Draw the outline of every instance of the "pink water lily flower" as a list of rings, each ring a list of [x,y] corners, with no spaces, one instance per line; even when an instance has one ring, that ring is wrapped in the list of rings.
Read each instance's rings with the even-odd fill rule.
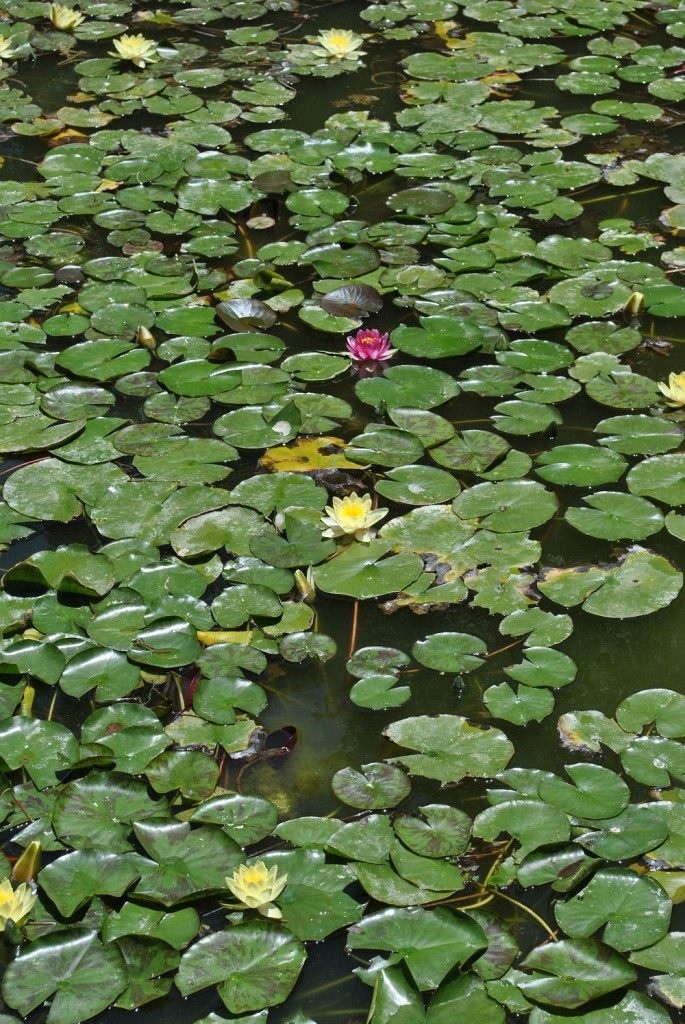
[[[390,346],[388,333],[381,334],[377,329],[360,329],[356,335],[347,337],[347,348],[355,362],[377,362],[384,361],[392,357],[397,351]]]

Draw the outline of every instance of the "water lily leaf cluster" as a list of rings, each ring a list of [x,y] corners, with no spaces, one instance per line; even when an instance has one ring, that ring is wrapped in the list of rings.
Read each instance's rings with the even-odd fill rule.
[[[685,164],[675,134],[685,93],[682,10],[633,0],[542,4],[534,0],[379,0],[351,11],[305,13],[294,0],[200,0],[148,8],[122,0],[71,6],[19,0],[6,10],[0,35],[0,117],[5,143],[0,214],[0,549],[0,751],[3,888],[31,884],[28,917],[5,922],[4,1024],[46,1011],[48,1024],[67,1024],[145,1006],[165,1018],[185,999],[196,1024],[266,1020],[272,1006],[293,1024],[309,1022],[305,983],[316,942],[350,957],[373,1023],[434,1024],[450,1020],[666,1024],[684,1005],[683,942],[672,910],[684,900],[685,698],[664,686],[622,696],[615,711],[574,709],[574,684],[589,673],[582,646],[559,651],[576,628],[677,614],[682,603],[685,478],[681,357],[671,343],[684,309]],[[555,756],[526,768],[519,729],[537,730]],[[266,879],[265,895],[235,902],[238,880]],[[44,856],[24,882],[12,872],[36,843]],[[650,204],[629,212],[622,196],[632,188]],[[374,731],[375,747],[361,751],[361,723]],[[298,725],[316,714],[323,739]]]

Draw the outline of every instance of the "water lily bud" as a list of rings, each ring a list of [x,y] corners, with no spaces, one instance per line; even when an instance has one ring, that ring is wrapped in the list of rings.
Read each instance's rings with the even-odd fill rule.
[[[42,849],[40,841],[32,841],[15,863],[11,875],[12,881],[16,883],[24,883],[35,879],[41,868],[41,859]]]
[[[316,596],[316,589],[313,578],[312,567],[310,566],[307,571],[306,575],[299,569],[295,570],[294,576],[296,587],[302,601],[306,604],[312,604]]]
[[[155,337],[149,329],[141,325],[137,330],[136,335],[136,341],[150,351],[154,351],[158,345]]]
[[[19,711],[19,714],[24,717],[33,717],[32,712],[32,708],[35,695],[35,688],[27,684],[23,693]]]
[[[633,291],[625,303],[622,310],[625,317],[637,317],[643,312],[645,298],[644,294],[638,291]]]

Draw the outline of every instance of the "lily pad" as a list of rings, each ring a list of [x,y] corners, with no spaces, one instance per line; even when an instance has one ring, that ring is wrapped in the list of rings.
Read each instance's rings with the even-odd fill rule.
[[[625,494],[621,492],[599,491],[583,499],[590,508],[567,508],[564,518],[579,531],[588,535],[614,541],[623,539],[642,540],[660,531],[664,524],[664,517],[658,507],[646,499],[630,494]]]
[[[543,453],[536,459],[536,473],[546,481],[556,484],[580,486],[594,486],[617,481],[623,474],[628,463],[617,453],[588,445],[558,445],[553,451]]]
[[[603,927],[603,940],[616,949],[623,951],[649,946],[663,937],[668,930],[672,908],[671,901],[658,883],[622,868],[603,868],[598,871],[578,895],[556,905],[555,914],[561,927],[572,937],[588,937]]]
[[[342,769],[334,774],[331,784],[334,792],[338,799],[351,806],[368,810],[395,806],[407,797],[412,789],[408,777],[402,770],[392,765],[380,763],[362,765],[361,773],[349,767]]]
[[[420,752],[392,758],[392,762],[398,762],[411,773],[443,782],[456,782],[465,777],[489,777],[506,766],[513,753],[513,747],[508,739],[498,729],[481,729],[459,716],[440,714],[434,717],[419,716],[398,721],[390,725],[384,730],[384,734],[396,743]]]
[[[523,960],[523,967],[533,972],[528,978],[517,983],[525,995],[542,1004],[574,1009],[587,1003],[594,999],[631,984],[637,976],[633,968],[623,957],[608,946],[590,938],[572,938],[536,948]]]
[[[417,579],[422,569],[422,562],[417,555],[406,553],[385,557],[393,548],[392,542],[376,539],[364,544],[356,542],[343,549],[335,558],[317,567],[314,572],[315,585],[323,591],[363,599],[401,591]]]
[[[459,517],[467,521],[476,521],[480,527],[496,532],[511,533],[534,528],[549,520],[556,513],[557,503],[555,496],[542,485],[535,482],[526,480],[478,484],[462,492],[453,503],[454,510]]]
[[[73,1024],[96,1015],[107,1008],[127,985],[127,973],[123,956],[115,944],[100,944],[96,931],[83,927],[70,930],[59,930],[38,939],[25,950],[24,955],[13,962],[3,978],[3,997],[9,1005],[25,1015],[54,994],[49,1015],[51,1024]]]
[[[445,908],[430,910],[418,908],[389,908],[368,916],[360,923],[348,930],[348,946],[353,949],[379,949],[400,954],[420,991],[435,989],[453,968],[464,963],[488,945],[485,934],[479,924],[460,912]]]
[[[469,634],[445,632],[431,635],[414,644],[412,651],[414,658],[425,667],[443,672],[459,672],[470,671],[483,664],[483,658],[479,656],[487,652],[487,646],[483,640]]]
[[[545,571],[538,585],[541,592],[567,607],[582,603],[585,610],[593,614],[608,618],[628,618],[648,614],[671,603],[682,588],[682,574],[664,557],[636,546],[620,559],[617,566],[604,569],[597,567],[583,567]]]
[[[182,957],[176,983],[182,994],[186,996],[211,985],[218,985],[218,993],[230,1012],[240,1014],[281,1003],[288,996],[298,977],[306,958],[305,947],[289,932],[282,928],[256,922],[239,924],[226,930],[213,933],[199,940]]]

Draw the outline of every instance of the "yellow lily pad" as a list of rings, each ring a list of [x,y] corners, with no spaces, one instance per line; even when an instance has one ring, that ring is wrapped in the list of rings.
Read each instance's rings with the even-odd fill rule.
[[[260,468],[281,472],[307,472],[320,469],[352,469],[357,470],[364,468],[357,463],[351,462],[345,457],[346,445],[345,441],[335,436],[320,436],[299,438],[287,445],[272,448],[259,460]]]

